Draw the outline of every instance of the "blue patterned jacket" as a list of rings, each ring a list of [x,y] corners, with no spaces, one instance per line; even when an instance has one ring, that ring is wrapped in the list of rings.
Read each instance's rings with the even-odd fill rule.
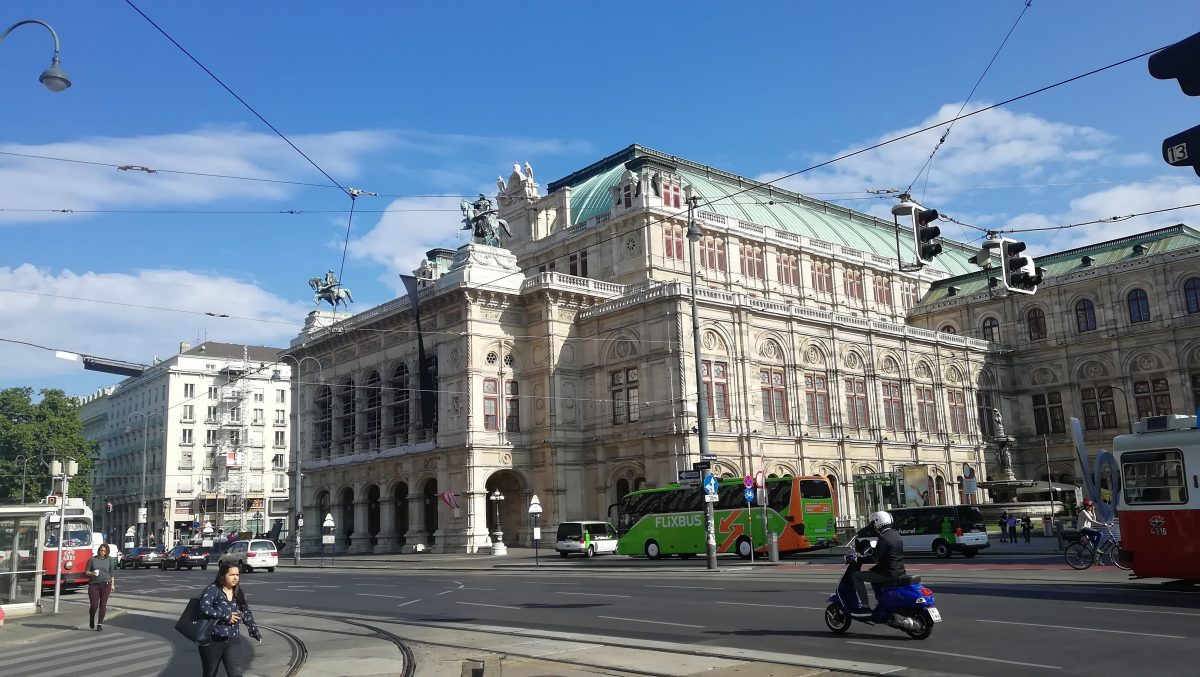
[[[219,619],[214,628],[213,633],[214,638],[230,639],[238,637],[240,633],[239,627],[241,623],[245,624],[251,637],[255,639],[261,640],[261,634],[248,605],[239,610],[236,602],[229,600],[218,586],[214,582],[205,588],[200,597],[200,611],[206,617]],[[230,615],[236,612],[240,617],[240,622],[232,624],[227,621]]]

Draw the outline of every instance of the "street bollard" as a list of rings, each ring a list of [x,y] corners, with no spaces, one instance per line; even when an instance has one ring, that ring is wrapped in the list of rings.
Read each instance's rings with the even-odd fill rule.
[[[778,534],[771,532],[769,536],[769,562],[779,562],[780,560],[778,540]]]

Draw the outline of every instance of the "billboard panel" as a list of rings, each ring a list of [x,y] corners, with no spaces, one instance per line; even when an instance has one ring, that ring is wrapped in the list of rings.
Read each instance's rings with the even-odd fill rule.
[[[931,498],[935,495],[932,484],[932,479],[927,465],[914,465],[912,466],[904,466],[903,471],[904,495],[904,506],[909,507],[919,507],[929,505]]]

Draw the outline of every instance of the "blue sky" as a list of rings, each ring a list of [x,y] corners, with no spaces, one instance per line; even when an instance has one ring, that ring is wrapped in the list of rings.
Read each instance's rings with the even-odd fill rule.
[[[134,1],[342,184],[382,194],[360,199],[343,277],[361,310],[392,298],[425,249],[462,244],[455,198],[424,197],[494,192],[495,177],[528,160],[542,186],[634,142],[747,176],[766,180],[953,115],[1023,7],[1021,0],[980,3],[624,3],[167,2]],[[348,199],[336,189],[134,171],[0,154],[0,337],[137,362],[174,353],[180,340],[286,345],[313,304],[306,279],[340,265]],[[322,184],[328,182],[123,2],[7,0],[0,15],[0,28],[25,18],[42,18],[57,29],[72,89],[51,95],[35,79],[50,60],[50,37],[36,25],[18,28],[0,48],[0,152]],[[1200,201],[1200,179],[1160,161],[1161,139],[1200,122],[1200,101],[1148,76],[1144,59],[958,123],[915,192],[927,206],[983,227],[1049,226]],[[1200,4],[1187,2],[1039,2],[1030,7],[969,105],[983,106],[1186,37],[1200,27]],[[886,213],[889,203],[866,197],[865,188],[907,187],[940,135],[937,130],[781,184],[873,213]],[[0,386],[60,387],[81,395],[115,380],[34,349],[0,343]],[[1178,222],[1194,223],[1199,209],[1027,238],[1037,248],[1053,250]],[[64,298],[104,298],[186,312],[98,304]],[[944,233],[964,240],[977,236],[945,223]],[[209,319],[205,311],[253,319]]]

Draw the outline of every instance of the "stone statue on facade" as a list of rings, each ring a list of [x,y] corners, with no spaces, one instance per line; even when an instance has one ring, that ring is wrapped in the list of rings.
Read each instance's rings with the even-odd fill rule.
[[[327,270],[324,278],[318,277],[309,278],[309,285],[314,291],[314,305],[319,305],[322,300],[328,302],[336,312],[339,305],[348,308],[348,304],[353,302],[352,294],[349,289],[343,287],[337,275],[331,270]]]
[[[489,198],[481,193],[478,198],[472,202],[464,200],[459,204],[463,214],[463,230],[473,230],[473,242],[494,247],[501,247],[500,235],[502,231],[506,237],[511,238],[512,234],[507,222],[497,217],[498,211]]]
[[[992,414],[994,425],[994,437],[1006,437],[1001,411],[997,408],[992,408]]]

